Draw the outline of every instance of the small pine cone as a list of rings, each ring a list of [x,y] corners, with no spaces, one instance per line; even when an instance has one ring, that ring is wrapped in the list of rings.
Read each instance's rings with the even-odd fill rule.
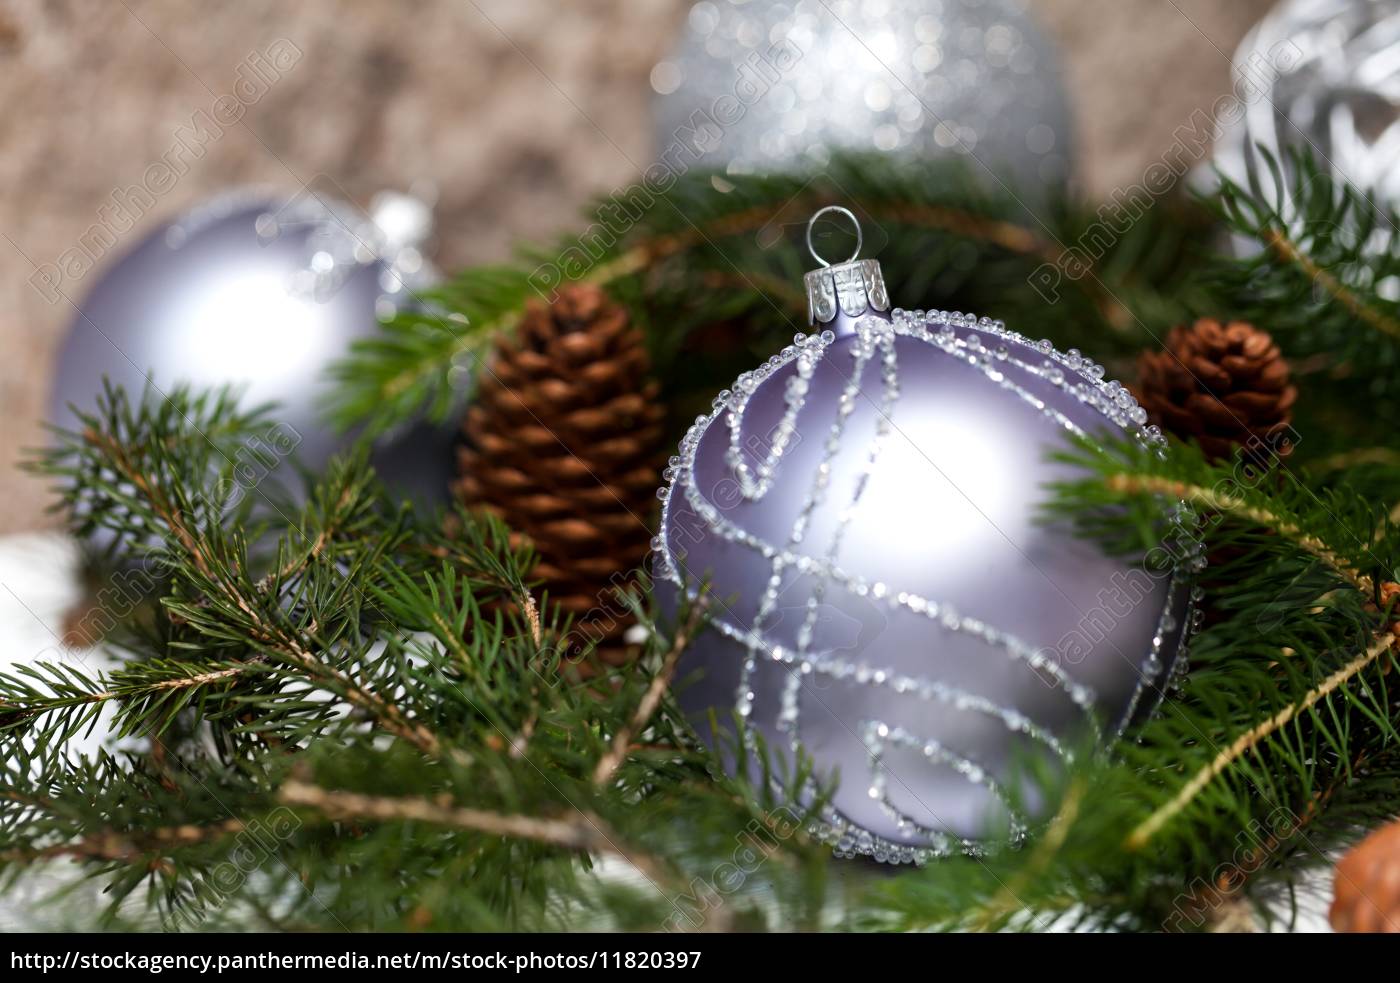
[[[1289,368],[1269,334],[1238,320],[1222,326],[1218,321],[1201,318],[1193,326],[1172,328],[1164,352],[1144,352],[1139,359],[1138,397],[1152,422],[1185,440],[1196,440],[1211,460],[1229,460],[1237,447],[1245,447],[1256,457],[1285,456],[1291,449],[1288,438],[1297,389],[1291,384]]]
[[[1334,931],[1352,933],[1400,933],[1400,821],[1394,821],[1373,832],[1346,853],[1336,865],[1334,883],[1334,899],[1328,916]]]
[[[573,616],[578,639],[598,643],[597,653],[608,664],[623,664],[629,655],[621,637],[630,624],[617,592],[630,586],[648,550],[659,475],[663,411],[641,336],[630,324],[627,312],[594,286],[574,285],[562,289],[553,304],[530,302],[514,335],[500,338],[464,422],[465,443],[459,452],[460,475],[455,490],[467,504],[495,513],[533,545],[541,560],[535,570],[553,603]]]

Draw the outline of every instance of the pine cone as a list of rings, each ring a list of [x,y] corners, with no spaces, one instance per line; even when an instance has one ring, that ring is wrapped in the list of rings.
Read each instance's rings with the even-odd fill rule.
[[[1236,447],[1246,447],[1255,457],[1284,456],[1292,449],[1287,437],[1297,390],[1290,382],[1289,368],[1269,334],[1241,321],[1223,326],[1213,319],[1200,319],[1190,327],[1177,326],[1170,332],[1164,352],[1144,352],[1139,359],[1139,400],[1153,422],[1182,439],[1198,441],[1209,459],[1229,460]]]
[[[1400,933],[1400,821],[1394,821],[1372,833],[1345,854],[1335,867],[1334,899],[1328,916],[1334,931],[1353,933]]]
[[[618,589],[629,587],[648,550],[659,475],[663,412],[640,334],[630,326],[627,312],[594,286],[576,285],[563,288],[552,305],[530,302],[514,337],[501,337],[464,422],[466,441],[459,453],[460,475],[455,488],[467,504],[493,512],[532,543],[541,559],[535,570],[553,602],[572,615],[579,640],[597,641],[599,657],[613,665],[628,659],[622,636],[630,622],[618,600]]]

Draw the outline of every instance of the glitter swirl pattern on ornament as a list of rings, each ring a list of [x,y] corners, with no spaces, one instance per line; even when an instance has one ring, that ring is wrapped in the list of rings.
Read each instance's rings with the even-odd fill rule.
[[[1048,806],[1014,776],[1013,759],[1028,752],[1066,762],[1082,733],[1111,738],[1153,705],[1179,659],[1194,614],[1188,575],[1202,561],[1184,509],[1172,514],[1183,550],[1177,570],[1143,591],[1082,662],[1064,662],[1046,644],[1078,619],[1093,588],[1128,569],[1076,537],[1036,531],[1033,504],[1045,466],[1022,452],[1115,428],[1152,447],[1164,442],[1130,394],[1077,352],[1062,354],[987,320],[946,312],[862,317],[853,337],[805,336],[717,398],[713,415],[697,419],[668,468],[655,570],[659,582],[693,600],[708,582],[712,631],[693,642],[681,667],[681,704],[697,718],[732,715],[783,753],[805,748],[823,775],[839,768],[842,780],[815,833],[845,854],[903,863],[1020,840]],[[918,459],[929,452],[960,463],[961,501],[938,494]],[[844,644],[830,620],[843,614],[881,621],[864,644]],[[921,583],[961,592],[957,598],[927,595]],[[1028,544],[1008,552],[997,537]],[[975,394],[954,416],[944,409]],[[999,599],[986,584],[1012,593]]]
[[[1215,163],[1230,179],[1243,184],[1257,180],[1270,196],[1277,192],[1260,146],[1291,172],[1288,153],[1305,149],[1337,179],[1373,193],[1391,207],[1400,202],[1400,44],[1400,0],[1284,0],[1246,36],[1235,56],[1232,69],[1235,92],[1243,104],[1243,115],[1218,140],[1214,153]]]
[[[655,154],[670,166],[725,169],[729,174],[819,170],[836,150],[885,152],[891,159],[918,162],[951,157],[974,158],[976,176],[1008,179],[1020,190],[1062,186],[1070,175],[1072,131],[1056,53],[1018,1],[1010,0],[802,0],[794,2],[703,0],[693,6],[677,48],[653,68]]]

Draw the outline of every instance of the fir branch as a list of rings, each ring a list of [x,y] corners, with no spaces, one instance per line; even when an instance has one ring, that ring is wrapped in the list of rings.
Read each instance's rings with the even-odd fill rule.
[[[528,841],[588,854],[609,854],[625,860],[656,883],[672,883],[676,877],[665,863],[650,854],[627,845],[627,841],[597,815],[575,810],[565,818],[544,818],[526,815],[496,813],[421,799],[374,796],[334,791],[297,781],[289,781],[279,788],[278,797],[283,804],[313,810],[331,820],[376,822],[418,822]]]
[[[244,832],[248,825],[236,817],[206,826],[184,825],[143,830],[139,832],[106,830],[87,835],[78,840],[41,848],[0,851],[0,864],[26,864],[62,857],[90,860],[118,861],[128,863],[167,853],[174,849],[207,843]]]
[[[1325,563],[1365,595],[1373,595],[1375,587],[1371,577],[1359,572],[1341,556],[1318,537],[1303,530],[1298,523],[1257,504],[1251,504],[1240,497],[1219,491],[1217,487],[1208,487],[1160,476],[1117,472],[1106,476],[1105,484],[1109,491],[1130,496],[1162,496],[1168,499],[1178,499],[1217,513],[1227,513],[1236,518],[1260,526],[1289,539]]]
[[[459,513],[447,525],[388,506],[360,454],[339,461],[315,484],[309,506],[284,517],[206,497],[265,421],[221,394],[132,402],[113,392],[40,467],[57,478],[80,532],[109,529],[124,556],[160,559],[159,606],[128,628],[127,664],[106,674],[47,664],[0,676],[0,863],[7,877],[65,855],[106,880],[117,905],[144,884],[152,911],[189,910],[202,874],[226,859],[245,826],[281,808],[306,819],[275,846],[283,856],[237,889],[238,910],[296,928],[559,927],[570,910],[605,910],[623,927],[656,928],[684,888],[733,854],[735,830],[763,831],[761,880],[782,925],[818,925],[827,859],[802,831],[821,814],[822,784],[806,757],[773,756],[756,740],[757,773],[780,772],[796,799],[700,753],[666,692],[695,623],[651,640],[647,660],[601,687],[572,687],[560,675],[565,614],[528,591],[530,558],[496,522]],[[1127,446],[1095,454],[1083,444],[1061,455],[1083,472],[1053,489],[1052,511],[1116,552],[1137,553],[1162,545],[1164,498],[1204,510],[1207,545],[1224,560],[1204,581],[1214,617],[1195,641],[1184,689],[1107,756],[1077,755],[1070,775],[1036,771],[1016,792],[1059,808],[1031,848],[951,861],[882,880],[850,915],[878,927],[1033,927],[1047,911],[1086,927],[1155,928],[1220,901],[1243,906],[1290,882],[1281,855],[1307,852],[1296,828],[1268,828],[1245,855],[1259,866],[1235,892],[1219,891],[1219,865],[1238,856],[1239,837],[1278,811],[1304,817],[1308,847],[1328,848],[1391,810],[1399,790],[1400,694],[1389,677],[1399,548],[1389,510],[1400,494],[1384,425],[1365,443],[1317,429],[1321,476],[1302,468],[1253,480],[1178,446],[1162,457]],[[1265,250],[1247,260],[1183,260],[1172,242],[1188,225],[1156,215],[1128,231],[1095,271],[1048,308],[1025,283],[1036,264],[1061,261],[1088,217],[1065,205],[1038,234],[1007,201],[963,186],[838,161],[826,183],[747,177],[719,195],[704,177],[679,182],[668,200],[701,226],[698,235],[665,206],[650,210],[584,271],[624,299],[649,335],[671,392],[708,388],[706,360],[686,354],[684,335],[699,323],[734,318],[762,333],[787,334],[803,262],[794,235],[756,242],[755,229],[787,225],[788,212],[839,198],[886,225],[885,273],[904,303],[964,308],[993,297],[995,316],[1035,315],[1057,341],[1102,335],[1096,357],[1131,354],[1141,337],[1120,331],[1101,294],[1123,298],[1136,332],[1200,301],[1199,283],[1164,297],[1185,266],[1199,270],[1210,301],[1260,321],[1294,358],[1317,363],[1316,400],[1400,416],[1390,376],[1400,360],[1400,311],[1381,284],[1400,274],[1394,243],[1373,203],[1310,179],[1286,201],[1227,184],[1211,203],[1231,231],[1258,236]],[[531,291],[528,257],[515,267],[468,271],[436,292],[429,309],[403,313],[345,363],[340,417],[378,427],[452,409],[472,357],[513,322]],[[63,741],[114,705],[112,735],[152,734],[164,758],[64,760]],[[624,856],[663,889],[632,892],[598,884],[588,865],[598,855]],[[768,925],[736,895],[710,924]],[[320,904],[297,906],[305,877]]]
[[[1340,770],[1323,788],[1311,796],[1301,814],[1283,830],[1271,831],[1263,842],[1247,851],[1238,865],[1218,878],[1215,883],[1204,885],[1191,896],[1187,909],[1196,912],[1207,912],[1217,908],[1231,896],[1241,894],[1251,881],[1253,875],[1275,860],[1286,845],[1297,841],[1311,825],[1315,823],[1342,789],[1365,764],[1373,759],[1370,751],[1364,749],[1344,770]]]
[[[9,876],[59,855],[71,856],[110,882],[115,907],[145,884],[148,904],[168,917],[227,924],[207,907],[203,877],[226,858],[238,836],[188,836],[189,829],[220,831],[287,809],[345,823],[291,823],[275,847],[289,856],[239,885],[237,903],[278,921],[284,900],[303,888],[285,873],[301,870],[318,879],[319,911],[298,913],[296,924],[409,926],[404,897],[460,927],[553,925],[563,902],[605,908],[628,924],[660,925],[676,898],[733,851],[733,830],[772,823],[773,808],[803,824],[809,807],[737,782],[713,782],[709,757],[694,751],[662,696],[688,635],[674,635],[671,651],[650,654],[663,679],[637,667],[613,687],[575,688],[559,672],[568,619],[527,589],[530,557],[495,519],[458,512],[447,524],[387,506],[360,453],[334,463],[294,518],[254,526],[196,497],[193,490],[217,486],[226,461],[192,438],[191,429],[226,422],[231,402],[200,418],[188,413],[199,397],[131,405],[114,392],[93,417],[93,439],[76,438],[45,459],[55,472],[106,475],[85,490],[86,516],[120,533],[120,546],[162,563],[152,630],[132,635],[123,667],[97,675],[69,666],[33,666],[0,678],[0,698],[16,717],[1,734],[0,783],[15,794],[0,797],[0,864]],[[160,758],[66,760],[62,744],[78,727],[99,726],[98,707],[115,705],[109,733],[159,740]],[[642,899],[586,877],[591,855],[621,855],[665,889]],[[649,733],[659,750],[633,750],[613,760],[613,735]],[[769,848],[787,858],[813,855],[807,838],[787,832]],[[794,863],[776,862],[775,877],[811,878]],[[793,763],[798,788],[814,788],[809,764]],[[125,467],[143,461],[145,483],[127,481]],[[725,926],[734,915],[727,907],[708,916],[710,926]],[[797,907],[814,908],[805,888],[792,894]]]
[[[2,698],[17,708],[15,720],[118,699],[131,710],[119,719],[126,731],[158,737],[189,701],[174,691],[199,689],[216,702],[243,699],[241,687],[210,694],[207,685],[253,675],[263,680],[280,678],[287,670],[368,715],[381,728],[432,756],[441,752],[441,741],[422,721],[346,668],[365,653],[371,640],[362,637],[362,590],[354,578],[373,570],[389,571],[382,558],[403,548],[410,535],[406,513],[388,513],[380,506],[361,452],[333,465],[299,517],[276,544],[270,571],[260,577],[243,529],[227,534],[223,523],[240,518],[204,489],[225,487],[239,450],[237,441],[257,435],[261,417],[241,415],[227,394],[204,397],[177,390],[165,399],[150,393],[135,407],[110,389],[77,433],[39,462],[52,473],[110,474],[87,487],[70,487],[65,493],[84,508],[84,522],[109,524],[114,532],[132,535],[132,547],[156,558],[172,585],[162,604],[175,625],[214,646],[236,643],[217,669],[168,662],[163,669],[133,669],[100,684],[56,667],[48,667],[53,695],[13,686]],[[430,553],[443,553],[480,575],[480,585],[519,589],[520,571],[498,559],[506,538],[486,522],[450,544],[439,530],[418,538]],[[322,719],[325,714],[289,698],[290,724]],[[203,434],[223,433],[228,443],[217,446]],[[93,719],[90,711],[77,724]]]
[[[1030,226],[1015,194],[990,191],[959,162],[934,162],[916,169],[892,167],[878,155],[837,157],[820,178],[726,176],[724,193],[717,192],[708,173],[690,172],[645,205],[634,202],[625,228],[619,228],[610,202],[602,201],[585,216],[586,230],[547,249],[529,250],[516,265],[466,270],[384,324],[380,336],[356,343],[350,356],[332,370],[337,387],[330,414],[342,426],[366,425],[376,433],[418,418],[445,419],[458,410],[466,384],[494,336],[514,329],[526,304],[548,293],[551,282],[580,281],[603,286],[628,306],[649,336],[656,366],[669,390],[700,386],[695,373],[710,371],[707,361],[678,357],[695,327],[737,318],[753,324],[755,340],[789,337],[805,307],[800,274],[811,265],[801,244],[800,227],[818,207],[836,202],[851,207],[884,232],[884,273],[906,307],[975,307],[991,300],[991,311],[1011,322],[1019,309],[1068,347],[1096,337],[1100,359],[1108,343],[1128,353],[1144,338],[1143,317],[1157,322],[1160,310],[1179,309],[1184,292],[1157,289],[1185,260],[1172,243],[1184,240],[1197,223],[1166,206],[1126,217],[1057,201],[1040,212],[1048,232]],[[1088,276],[1089,255],[1075,259],[1075,276],[1063,278],[1061,302],[1048,305],[1032,285],[1033,274],[1066,264],[1066,249],[1100,226],[1124,228]],[[1144,299],[1134,310],[1124,306],[1130,297]],[[733,379],[727,367],[714,388]]]
[[[383,797],[333,791],[298,781],[290,781],[279,787],[278,798],[284,804],[311,809],[334,820],[368,820],[378,822],[422,822],[494,835],[515,837],[573,850],[622,853],[613,846],[615,839],[597,819],[580,813],[568,819],[543,819],[531,816],[501,814],[431,802],[421,799]]]
[[[1147,818],[1131,832],[1125,843],[1126,849],[1140,850],[1173,818],[1177,815],[1214,779],[1239,758],[1252,751],[1266,738],[1312,707],[1395,647],[1396,637],[1391,634],[1376,640],[1370,647],[1305,694],[1302,700],[1285,708],[1253,727],[1216,755],[1209,764],[1186,782],[1173,798]]]
[[[1264,857],[1298,834],[1294,826],[1269,832],[1275,814],[1305,815],[1311,829],[1304,863],[1354,828],[1359,816],[1382,815],[1394,781],[1387,771],[1359,777],[1353,762],[1384,759],[1399,736],[1393,723],[1400,708],[1380,666],[1389,664],[1396,543],[1384,511],[1347,488],[1345,480],[1314,488],[1299,474],[1272,474],[1204,461],[1196,448],[1174,445],[1165,456],[1126,445],[1091,451],[1082,447],[1060,457],[1076,463],[1086,475],[1058,485],[1050,507],[1117,552],[1152,549],[1167,531],[1162,519],[1165,503],[1193,500],[1204,513],[1205,545],[1226,562],[1204,580],[1215,622],[1193,642],[1187,689],[1119,750],[1120,763],[1088,776],[1091,797],[1057,867],[1028,892],[1031,905],[1048,905],[1054,879],[1071,879],[1073,901],[1109,918],[1135,908],[1142,914],[1166,900],[1162,923],[1198,926],[1220,866],[1239,866],[1238,838],[1261,826],[1265,833],[1246,855],[1259,863],[1248,871],[1249,891],[1260,897],[1295,874],[1281,867],[1265,867]],[[1157,878],[1169,864],[1177,868],[1167,882],[1192,886],[1174,898],[1158,899],[1135,885],[1140,877]],[[1343,779],[1357,795],[1341,813],[1337,792]],[[1096,860],[1076,853],[1078,845],[1098,841]],[[1119,843],[1117,857],[1103,851],[1104,841]],[[1094,868],[1094,886],[1077,878]],[[1218,898],[1239,903],[1234,892]]]
[[[1288,263],[1295,264],[1308,279],[1323,290],[1347,311],[1369,326],[1400,341],[1400,320],[1362,299],[1358,293],[1349,288],[1304,252],[1301,246],[1277,228],[1268,228],[1262,234],[1265,245]]]
[[[1012,914],[1024,907],[1018,894],[1050,867],[1057,853],[1064,845],[1077,819],[1084,797],[1084,779],[1078,775],[1070,783],[1055,815],[1034,847],[1034,853],[1026,865],[1020,869],[1012,882],[1003,886],[997,895],[987,907],[972,923],[975,930],[984,931],[994,930]]]
[[[1268,330],[1290,358],[1366,379],[1386,418],[1395,420],[1394,390],[1389,381],[1400,358],[1400,306],[1387,290],[1400,271],[1400,213],[1337,179],[1304,151],[1280,161],[1263,153],[1264,168],[1243,185],[1222,176],[1219,189],[1201,200],[1243,243],[1258,242],[1257,252],[1239,247],[1240,258],[1221,258],[1202,268],[1201,274],[1228,310]],[[1355,398],[1354,384],[1331,390],[1316,380],[1308,395],[1342,405]]]
[[[593,772],[593,783],[600,786],[611,778],[623,761],[636,736],[640,734],[656,712],[671,685],[681,657],[703,619],[705,605],[703,597],[690,608],[689,616],[675,628],[671,644],[663,656],[660,668],[641,697],[631,718],[614,736],[608,752],[599,761]]]
[[[0,672],[0,729],[8,729],[47,713],[60,713],[112,701],[146,706],[148,717],[154,708],[162,706],[162,699],[176,691],[211,685],[231,680],[246,671],[241,665],[212,670],[186,664],[149,662],[136,667],[89,679],[71,668],[50,663],[38,663],[20,668],[21,676]]]

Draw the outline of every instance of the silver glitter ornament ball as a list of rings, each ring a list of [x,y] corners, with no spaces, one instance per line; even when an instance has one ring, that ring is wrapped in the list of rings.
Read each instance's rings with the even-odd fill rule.
[[[1017,0],[749,0],[704,0],[692,7],[677,48],[652,68],[656,153],[669,167],[708,167],[735,173],[770,173],[821,168],[834,150],[882,151],[893,158],[917,162],[953,156],[969,158],[977,173],[1011,180],[1023,190],[1062,185],[1070,174],[1071,131],[1070,112],[1054,50]]]
[[[1258,180],[1272,199],[1276,190],[1261,147],[1291,173],[1290,151],[1310,151],[1317,164],[1337,179],[1374,194],[1382,204],[1400,208],[1400,68],[1400,0],[1284,0],[1244,38],[1233,60],[1232,73],[1237,103],[1214,150],[1215,163],[1227,176],[1240,183]]]
[[[161,225],[100,272],[82,299],[58,358],[49,417],[63,428],[76,423],[70,404],[86,411],[94,407],[105,377],[137,399],[149,382],[159,395],[182,383],[201,389],[230,385],[240,388],[245,406],[274,402],[272,436],[249,457],[258,463],[240,471],[240,491],[247,492],[275,469],[294,495],[301,486],[283,465],[291,457],[315,471],[351,441],[323,421],[324,403],[333,383],[326,373],[332,362],[347,355],[353,341],[378,335],[378,319],[406,303],[436,275],[418,251],[432,228],[429,206],[412,196],[390,193],[377,196],[368,216],[340,200],[309,193],[286,196],[260,188],[226,192]],[[391,485],[427,504],[445,500],[451,471],[451,431],[423,426],[378,442],[375,463]]]
[[[780,758],[802,746],[824,776],[839,774],[839,784],[818,831],[842,852],[901,862],[1016,840],[1051,807],[1021,771],[1027,760],[1062,762],[1097,735],[1105,741],[1154,705],[1170,677],[1192,616],[1189,573],[1202,562],[1186,511],[1164,505],[1166,570],[1110,554],[1041,510],[1046,483],[1080,475],[1049,456],[1072,436],[1129,438],[1158,449],[1164,442],[1130,394],[1088,359],[959,312],[891,312],[877,263],[857,259],[807,276],[814,331],[736,381],[689,430],[667,472],[654,570],[661,598],[673,606],[706,590],[710,626],[691,643],[678,670],[680,702],[706,738],[712,713],[725,732],[714,736],[726,749],[757,732]]]

